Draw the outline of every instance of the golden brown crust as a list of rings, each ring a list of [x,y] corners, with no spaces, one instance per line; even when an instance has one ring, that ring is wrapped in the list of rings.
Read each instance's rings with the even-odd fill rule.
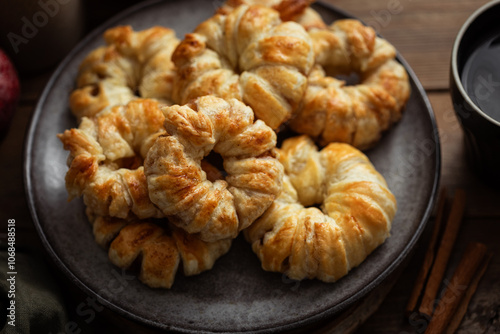
[[[366,156],[348,144],[332,143],[319,152],[311,140],[305,136],[286,139],[280,152],[285,171],[282,193],[261,218],[245,230],[245,236],[260,259],[264,270],[281,272],[293,279],[317,278],[326,282],[336,281],[362,262],[366,257],[388,237],[392,220],[396,211],[396,201],[383,178],[374,168]],[[321,204],[322,211],[314,207],[304,207],[312,204]]]
[[[58,136],[64,145],[65,149],[69,151],[68,163],[69,169],[66,175],[66,186],[70,199],[82,195],[86,205],[97,215],[126,218],[133,214],[139,218],[162,217],[161,212],[150,201],[142,162],[149,149],[158,136],[166,132],[163,127],[164,116],[155,100],[137,99],[124,106],[117,106],[104,110],[93,118],[83,117],[79,128],[67,130]]]
[[[335,21],[326,29],[314,29],[308,32],[313,41],[315,56],[316,54],[316,64],[323,66],[331,74],[344,74],[352,72],[364,73],[374,69],[395,57],[396,52],[393,46],[385,40],[376,36],[376,32],[370,27],[363,25],[360,21],[352,19],[344,19]]]
[[[134,219],[130,220],[108,217],[95,216],[88,210],[89,218],[92,224],[96,242],[104,248],[109,248],[108,254],[111,262],[118,267],[126,269],[130,268],[136,261],[140,262],[140,270],[139,279],[145,284],[153,288],[170,288],[174,281],[178,268],[182,264],[184,275],[189,276],[196,275],[212,268],[216,260],[229,250],[231,243],[229,239],[211,243],[203,242],[198,238],[172,226],[165,219],[156,223],[145,220]]]
[[[202,240],[209,241],[236,237],[239,231],[249,225],[266,210],[279,193],[281,189],[282,168],[275,156],[276,134],[260,120],[255,122],[252,110],[235,99],[227,101],[211,96],[204,96],[185,106],[164,107],[165,119],[165,128],[169,135],[159,137],[149,152],[145,161],[145,166],[150,198],[162,211],[167,216],[172,216],[171,222],[189,232],[198,234]],[[205,172],[200,167],[202,159],[212,150],[221,155],[227,175],[224,180],[209,181]]]
[[[240,6],[256,4],[274,8],[279,12],[282,20],[293,20],[304,26],[312,40],[315,57],[315,68],[309,73],[306,92],[299,105],[291,106],[295,111],[289,125],[294,131],[311,136],[321,145],[326,145],[331,142],[343,142],[351,144],[361,149],[366,149],[374,145],[380,138],[382,133],[400,119],[402,111],[410,95],[410,86],[408,76],[402,65],[395,61],[396,52],[393,46],[383,39],[378,37],[372,28],[364,26],[361,22],[351,19],[338,20],[329,26],[324,23],[318,13],[308,7],[311,1],[305,0],[237,0],[226,2],[219,12],[229,14]],[[354,72],[359,75],[360,84],[346,87],[344,82],[332,77],[338,75],[347,75]],[[256,96],[263,95],[268,88],[249,86],[255,99],[247,98],[259,108],[264,108],[264,102]],[[277,101],[265,102],[266,104],[276,110],[280,110]],[[278,112],[277,119],[285,117]],[[295,91],[289,87],[286,91]],[[298,99],[287,99],[293,101]]]
[[[365,149],[374,145],[380,138],[382,134],[401,118],[402,111],[410,93],[407,73],[401,65],[393,60],[391,60],[369,73],[361,84],[353,86],[346,86],[344,82],[330,77],[326,77],[323,71],[317,66],[310,75],[309,84],[303,104],[295,118],[290,121],[291,128],[300,133],[307,134],[316,139],[320,145],[325,145],[331,142],[342,142],[351,144],[360,149]]]
[[[279,12],[281,20],[286,21],[297,21],[304,12],[314,0],[284,0],[277,4],[272,7]]]
[[[188,34],[175,51],[172,58],[178,70],[178,74],[173,94],[174,100],[179,103],[184,104],[197,97],[211,94],[226,99],[235,98],[248,104],[254,111],[256,116],[272,128],[277,128],[292,115],[302,99],[307,83],[306,77],[312,67],[314,55],[310,38],[301,26],[292,22],[281,22],[278,12],[267,7],[242,5],[224,15],[219,14],[200,24],[192,34]]]
[[[115,27],[104,34],[107,46],[94,50],[81,64],[76,90],[70,98],[71,109],[81,120],[80,128],[68,130],[58,136],[69,151],[66,185],[70,199],[82,194],[98,244],[109,247],[110,260],[119,267],[128,268],[136,261],[141,265],[140,280],[152,287],[170,287],[181,261],[186,275],[192,275],[211,268],[216,259],[229,250],[232,239],[243,229],[266,270],[283,272],[293,279],[316,278],[329,282],[337,280],[363,261],[388,235],[397,205],[384,180],[362,153],[346,144],[330,144],[321,151],[305,136],[285,140],[278,163],[275,129],[294,115],[290,122],[292,130],[309,135],[323,145],[335,141],[350,143],[362,149],[372,146],[384,131],[399,119],[410,90],[406,70],[394,60],[395,50],[389,43],[377,37],[373,30],[354,20],[340,20],[327,27],[317,12],[308,7],[311,0],[229,0],[217,15],[202,23],[173,51],[178,43],[172,30],[158,27],[136,32],[130,27]],[[203,158],[212,150],[222,156],[226,175],[204,162]],[[328,75],[359,73],[361,83],[352,87]],[[160,110],[158,101],[137,99],[136,92],[169,104],[174,101],[182,104]],[[139,219],[161,218],[170,217],[165,224]],[[322,203],[322,210],[303,207]]]
[[[73,113],[79,118],[84,116],[91,117],[109,105],[127,104],[130,100],[137,98],[136,93],[145,98],[152,98],[157,99],[164,103],[171,103],[171,94],[175,69],[170,57],[178,42],[173,30],[159,26],[140,31],[133,31],[130,26],[120,26],[107,30],[104,34],[106,46],[98,48],[90,53],[81,63],[77,81],[77,89],[70,95],[70,107]]]
[[[316,139],[321,146],[332,142],[343,142],[351,144],[361,149],[369,148],[380,139],[382,133],[401,118],[401,114],[410,94],[410,88],[408,76],[402,65],[395,61],[395,48],[386,41],[376,36],[375,31],[355,20],[337,20],[327,29],[313,29],[309,33],[313,40],[316,57],[316,66],[310,74],[308,80],[308,87],[301,107],[294,118],[289,123],[291,128],[298,133],[306,134]],[[322,68],[326,68],[328,75],[359,73],[361,84],[346,86],[344,82],[327,75]]]
[[[307,30],[315,28],[323,29],[327,27],[319,14],[313,9],[308,6],[315,1],[313,0],[228,0],[225,4],[218,9],[217,13],[227,15],[237,7],[243,5],[259,5],[269,7],[274,9],[280,13],[280,17],[282,21],[294,21],[300,24]]]

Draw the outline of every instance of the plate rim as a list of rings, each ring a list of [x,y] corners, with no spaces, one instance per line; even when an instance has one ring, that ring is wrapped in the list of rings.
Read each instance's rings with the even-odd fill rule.
[[[82,281],[66,266],[50,244],[43,230],[36,208],[36,202],[32,191],[33,185],[31,180],[33,143],[38,121],[41,115],[45,103],[53,85],[61,75],[67,64],[73,59],[75,55],[91,41],[100,36],[103,31],[122,19],[134,13],[147,7],[159,5],[165,1],[161,0],[148,0],[134,5],[115,15],[92,30],[77,44],[57,66],[43,90],[34,109],[24,140],[24,156],[23,171],[24,189],[28,207],[38,235],[46,251],[57,268],[65,274],[68,279],[86,294],[97,299],[100,303],[119,315],[136,322],[141,323],[156,329],[171,330],[181,333],[198,333],[202,332],[213,333],[210,331],[184,328],[172,325],[165,324],[142,317],[130,312],[101,296]],[[434,157],[435,161],[432,190],[425,210],[415,232],[404,248],[392,263],[387,266],[377,277],[352,295],[335,305],[306,318],[282,325],[254,330],[220,331],[216,333],[267,333],[298,329],[318,323],[346,309],[359,301],[378,286],[396,270],[412,251],[420,238],[431,216],[437,197],[441,175],[441,146],[437,124],[434,112],[425,90],[413,70],[397,50],[397,59],[404,67],[419,93],[426,108],[425,115],[428,117],[433,130],[432,139],[435,143]],[[347,18],[360,19],[334,5],[323,1],[317,1],[315,4]]]

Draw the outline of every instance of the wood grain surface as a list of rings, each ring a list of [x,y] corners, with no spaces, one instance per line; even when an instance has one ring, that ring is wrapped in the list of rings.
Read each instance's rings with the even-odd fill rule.
[[[480,283],[457,333],[500,333],[500,241],[500,189],[495,189],[479,180],[469,167],[466,161],[462,131],[454,114],[449,92],[449,73],[451,49],[458,30],[469,15],[487,1],[483,0],[327,0],[332,4],[358,17],[375,28],[398,49],[414,70],[427,92],[438,123],[442,152],[441,186],[446,187],[451,195],[458,187],[466,190],[468,199],[465,210],[465,217],[444,278],[449,280],[468,242],[476,241],[484,243],[494,254],[489,267]],[[0,143],[0,185],[0,216],[3,227],[10,218],[16,218],[19,243],[21,247],[40,251],[41,247],[34,229],[25,200],[22,169],[25,132],[37,100],[51,73],[50,69],[44,73],[22,77],[22,94],[19,106],[7,136]],[[362,325],[357,329],[355,333],[424,333],[427,322],[414,317],[409,320],[404,317],[404,310],[421,264],[430,233],[430,227],[422,238],[410,262],[376,312]],[[109,15],[116,13],[117,7],[112,7],[113,1],[106,2]],[[332,327],[324,326],[321,333],[333,332],[336,320],[332,318]]]

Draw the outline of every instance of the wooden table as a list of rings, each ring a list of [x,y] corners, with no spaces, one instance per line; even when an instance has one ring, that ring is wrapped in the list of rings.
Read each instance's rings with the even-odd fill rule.
[[[374,27],[397,48],[414,70],[427,92],[437,119],[442,148],[441,186],[446,188],[451,195],[458,187],[466,190],[468,199],[464,221],[445,277],[450,278],[468,241],[479,241],[485,243],[495,254],[489,267],[478,288],[458,333],[500,333],[500,190],[491,188],[480,181],[466,164],[462,132],[454,114],[449,92],[449,64],[452,45],[460,26],[472,12],[488,1],[482,0],[359,0],[355,1],[341,0],[328,0],[333,4],[355,15]],[[26,247],[37,249],[41,247],[33,227],[25,199],[22,170],[23,158],[23,141],[28,123],[36,102],[51,74],[50,70],[42,74],[21,79],[22,94],[18,109],[7,137],[0,144],[0,179],[0,216],[3,227],[10,218],[16,219],[18,243]],[[414,256],[378,310],[358,329],[356,333],[422,333],[425,325],[420,322],[410,322],[402,315],[423,257],[428,237],[427,232],[423,237]]]

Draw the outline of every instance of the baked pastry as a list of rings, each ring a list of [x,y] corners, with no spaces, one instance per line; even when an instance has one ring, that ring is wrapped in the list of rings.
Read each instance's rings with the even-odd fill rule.
[[[160,208],[165,216],[169,216],[171,222],[191,234],[195,234],[207,242],[236,237],[239,231],[247,227],[269,207],[281,190],[283,168],[275,155],[276,133],[261,120],[254,121],[252,109],[235,99],[225,100],[211,96],[203,96],[184,106],[176,105],[164,108],[166,135],[159,137],[149,151],[144,163],[150,200]],[[224,180],[210,181],[200,166],[203,158],[212,151],[222,156],[224,169],[227,174]]]
[[[403,67],[393,59],[384,64],[362,75],[362,83],[355,85],[348,85],[343,81],[326,75],[324,70],[319,66],[315,66],[309,77],[307,91],[300,109],[289,124],[294,131],[311,136],[321,145],[325,145],[331,142],[341,142],[348,143],[360,149],[366,149],[372,147],[381,137],[383,132],[387,130],[395,123],[400,120],[404,106],[410,94],[410,90],[407,73]]]
[[[146,180],[142,163],[149,149],[157,137],[165,133],[163,126],[164,116],[157,101],[146,99],[137,99],[124,106],[109,107],[91,118],[83,117],[78,128],[67,130],[62,134],[57,135],[69,152],[68,163],[69,169],[66,175],[66,186],[70,200],[81,195],[88,208],[98,216],[110,216],[120,218],[137,217],[141,219],[164,216],[160,212],[149,199]]]
[[[394,47],[384,39],[377,37],[375,31],[356,20],[348,19],[335,21],[329,27],[324,23],[319,14],[308,6],[312,1],[302,0],[228,0],[220,11],[227,13],[242,4],[252,4],[256,3],[271,7],[279,11],[282,21],[293,20],[303,25],[312,39],[315,56],[315,66],[308,78],[308,85],[304,99],[289,123],[290,128],[299,133],[311,136],[322,146],[332,142],[343,142],[351,144],[361,149],[367,149],[380,139],[382,133],[401,118],[401,113],[410,95],[410,86],[408,76],[402,65],[395,61],[396,52]],[[349,75],[355,72],[359,78],[359,84],[348,85],[334,76]]]
[[[203,242],[198,238],[170,225],[166,219],[156,221],[133,219],[129,221],[119,218],[95,216],[88,211],[89,219],[93,226],[93,232],[97,243],[104,248],[109,249],[108,253],[110,261],[115,265],[121,268],[128,269],[138,264],[140,269],[139,279],[145,284],[153,288],[171,288],[181,262],[185,277],[195,275],[212,268],[216,260],[226,253],[231,245],[231,239],[221,240],[211,243]]]
[[[282,21],[294,21],[300,24],[307,30],[314,28],[326,29],[327,26],[322,19],[319,13],[318,13],[313,9],[308,6],[315,0],[228,0],[224,5],[219,8],[217,12],[226,15],[237,7],[243,5],[260,5],[273,8],[279,12]]]
[[[137,97],[157,99],[166,104],[171,104],[171,99],[173,80],[175,69],[171,59],[171,55],[179,42],[173,30],[158,26],[140,31],[135,31],[129,26],[120,26],[106,30],[104,37],[107,45],[92,51],[83,61],[80,66],[77,82],[77,89],[70,95],[70,109],[79,119],[84,116],[91,117],[108,106],[124,104]]]
[[[198,96],[213,95],[226,99],[235,98],[244,102],[252,108],[257,118],[261,119],[274,130],[293,115],[303,98],[307,85],[307,77],[315,60],[310,37],[299,24],[292,22],[282,22],[277,11],[267,7],[242,5],[225,15],[218,14],[200,24],[192,34],[188,34],[175,51],[172,58],[177,68],[178,73],[172,97],[177,103],[184,104]]]
[[[401,118],[401,114],[410,94],[410,86],[408,76],[403,66],[395,60],[396,52],[393,46],[385,40],[376,36],[376,32],[370,27],[365,26],[357,20],[346,19],[336,21],[326,29],[311,28],[309,32],[314,44],[316,66],[309,76],[306,94],[300,109],[290,122],[290,126],[294,131],[311,136],[317,140],[321,146],[331,142],[343,142],[351,144],[361,149],[369,148],[380,139],[382,133]],[[333,78],[337,75],[345,75],[355,73],[359,76],[359,84],[348,85],[343,81]]]
[[[285,169],[282,193],[266,212],[257,221],[244,231],[245,236],[261,261],[264,270],[284,273],[292,279],[299,280],[317,278],[326,282],[336,281],[362,262],[376,247],[383,243],[389,235],[392,220],[396,211],[396,200],[388,188],[384,178],[378,173],[365,155],[350,145],[342,143],[331,143],[319,152],[310,138],[305,135],[285,140],[280,151],[280,159]],[[317,208],[311,205],[321,205],[321,210]]]

